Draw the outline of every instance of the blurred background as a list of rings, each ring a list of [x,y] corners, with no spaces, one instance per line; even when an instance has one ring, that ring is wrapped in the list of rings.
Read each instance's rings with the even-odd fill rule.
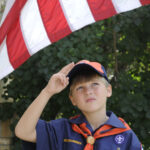
[[[21,150],[21,141],[14,136],[14,127],[25,110],[44,87],[52,74],[58,71],[65,65],[73,61],[76,62],[82,59],[87,59],[93,61],[97,61],[103,64],[106,69],[113,88],[113,93],[112,97],[108,99],[108,110],[111,110],[119,116],[124,118],[134,131],[142,143],[145,150],[150,150],[150,74],[150,6],[145,6],[129,12],[123,13],[108,19],[96,23],[86,27],[47,47],[33,56],[25,63],[15,71],[0,81],[0,150]],[[53,97],[50,103],[46,107],[41,117],[43,119],[48,121],[59,118],[64,117],[68,118],[79,113],[77,109],[72,106],[68,98],[68,88],[61,93]],[[5,0],[0,0],[0,16],[1,18],[5,5]]]

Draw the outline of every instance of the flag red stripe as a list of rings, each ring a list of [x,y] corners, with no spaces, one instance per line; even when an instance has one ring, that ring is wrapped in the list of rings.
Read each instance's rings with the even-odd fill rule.
[[[14,69],[18,68],[18,67],[26,61],[30,56],[30,55],[25,44],[22,34],[20,26],[19,18],[18,21],[13,26],[11,30],[8,34],[6,41],[7,45],[8,54],[10,62]]]
[[[88,3],[92,12],[93,15],[96,21],[105,19],[110,17],[116,14],[117,14],[117,13],[112,3],[112,1],[108,0],[88,0]]]
[[[51,42],[55,42],[71,33],[71,30],[64,15],[63,11],[59,2],[59,0],[38,0],[39,9],[41,14],[42,19],[46,30],[49,38]]]
[[[27,1],[28,0],[16,0],[14,3],[14,4],[10,10],[3,23],[1,27],[0,28],[0,44],[2,43],[5,37],[12,26],[16,21],[18,18],[20,14],[20,12],[23,7]]]
[[[141,4],[144,5],[150,4],[150,0],[140,0]]]

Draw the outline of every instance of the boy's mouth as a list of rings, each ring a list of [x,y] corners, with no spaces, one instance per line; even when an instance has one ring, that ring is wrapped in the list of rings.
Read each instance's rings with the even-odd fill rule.
[[[92,102],[96,100],[95,98],[89,98],[85,101],[88,103],[88,102]]]

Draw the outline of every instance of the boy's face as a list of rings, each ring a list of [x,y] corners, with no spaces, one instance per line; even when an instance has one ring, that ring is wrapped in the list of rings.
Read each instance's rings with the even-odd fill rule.
[[[84,80],[75,84],[76,85],[72,85],[71,90],[69,97],[73,105],[78,107],[83,113],[94,112],[99,111],[106,108],[106,103],[107,97],[110,97],[112,93],[112,90],[111,85],[106,86],[105,82],[103,78],[97,75],[98,76],[93,77],[89,80],[88,81]]]

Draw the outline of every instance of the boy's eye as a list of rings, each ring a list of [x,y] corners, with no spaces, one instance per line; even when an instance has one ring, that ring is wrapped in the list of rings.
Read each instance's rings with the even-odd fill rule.
[[[76,90],[78,91],[83,89],[83,87],[81,85],[79,88],[78,86]]]
[[[100,84],[98,83],[92,83],[92,86],[96,86]]]

